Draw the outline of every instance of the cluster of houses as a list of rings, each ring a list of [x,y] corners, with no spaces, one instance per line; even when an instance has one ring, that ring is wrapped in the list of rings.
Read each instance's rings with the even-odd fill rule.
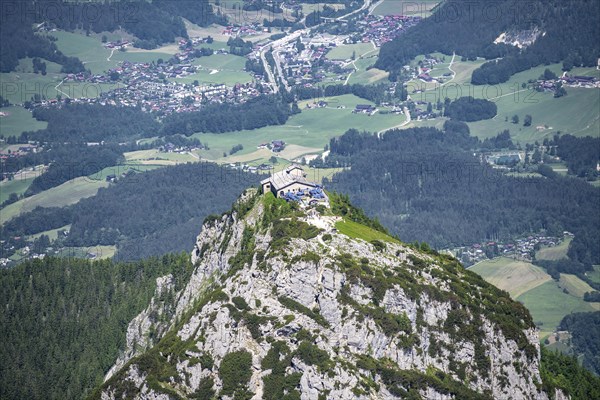
[[[504,242],[491,241],[480,243],[476,243],[470,246],[460,247],[450,251],[457,256],[466,267],[482,261],[499,256],[504,256],[526,261],[531,261],[536,251],[541,247],[554,247],[558,245],[562,242],[563,238],[553,237],[541,233],[510,241]],[[572,232],[564,231],[564,237],[573,236]]]
[[[103,46],[109,49],[123,49],[133,44],[128,40],[121,39],[123,40],[114,41],[110,41],[103,44]]]
[[[250,36],[260,34],[266,31],[266,28],[262,28],[261,24],[255,22],[255,23],[240,25],[231,25],[227,26],[223,29],[222,34],[227,36],[238,37]]]
[[[506,152],[504,153],[497,153],[485,156],[485,158],[488,164],[490,164],[498,168],[507,168],[512,167],[518,164],[524,160],[524,153],[516,152]]]
[[[230,169],[235,170],[253,173],[262,173],[270,171],[274,168],[272,165],[264,163],[257,165],[250,165],[245,163],[241,163],[232,163],[224,165]]]
[[[100,92],[97,97],[87,97],[83,98],[42,100],[31,105],[35,107],[46,107],[61,106],[66,103],[95,104],[130,107],[139,106],[146,112],[155,112],[162,116],[176,113],[198,111],[208,104],[215,103],[221,104],[225,103],[238,104],[245,102],[260,95],[260,92],[255,83],[237,84],[232,87],[221,84],[195,85],[172,82],[156,82],[140,79],[125,85],[115,85],[115,89]]]
[[[163,115],[179,112],[197,111],[209,103],[242,103],[261,94],[258,82],[239,84],[230,87],[223,84],[185,84],[174,80],[199,72],[203,68],[192,64],[193,60],[202,56],[203,50],[212,53],[212,50],[194,48],[205,43],[212,43],[212,37],[196,37],[178,42],[181,51],[166,62],[159,59],[160,62],[121,62],[117,68],[109,69],[106,73],[90,75],[86,73],[67,74],[65,88],[71,82],[101,85],[105,86],[95,86],[95,90],[89,87],[86,91],[93,96],[67,100],[70,102],[107,104],[121,106],[140,106],[146,112],[158,112]],[[34,106],[61,106],[61,101],[54,99],[48,101],[44,100],[34,104]],[[127,42],[109,42],[113,47]],[[228,54],[226,50],[222,49],[214,52]]]
[[[279,60],[282,65],[282,69],[287,79],[296,85],[303,85],[309,87],[317,83],[323,82],[326,78],[331,77],[335,80],[342,81],[351,70],[350,68],[344,68],[344,62],[341,60],[331,60],[326,57],[327,53],[337,45],[332,41],[324,40],[320,37],[301,37],[300,42],[303,46],[299,49],[295,42],[289,43],[279,54]]]
[[[396,38],[405,32],[409,28],[419,23],[422,18],[418,16],[387,15],[383,16],[367,15],[365,18],[357,22],[360,32],[361,41],[366,43],[371,42],[378,47]]]
[[[591,88],[600,88],[600,79],[592,76],[580,76],[574,75],[572,76],[565,73],[558,79],[544,80],[537,80],[536,86],[539,90],[546,91],[555,91],[559,83],[566,87]]]
[[[158,150],[160,151],[158,152],[168,153],[172,153],[185,154],[196,151],[202,148],[202,146],[177,146],[170,142],[163,145],[159,146]]]
[[[370,116],[376,113],[377,112],[377,108],[375,106],[367,104],[357,104],[352,113],[359,113],[366,114]]]
[[[70,102],[107,104],[121,106],[140,106],[145,112],[156,112],[165,115],[173,113],[196,111],[210,103],[242,103],[261,94],[256,83],[237,84],[231,87],[221,84],[210,84],[196,85],[170,81],[166,80],[185,77],[198,71],[199,67],[190,64],[166,63],[136,63],[125,61],[116,68],[110,70],[105,74],[100,74],[88,76],[82,73],[67,75],[67,81],[83,82],[97,84],[111,84],[110,90],[102,90],[99,86],[98,91],[91,91],[96,97],[69,99]],[[41,101],[33,106],[49,106],[60,105],[60,101],[55,99],[48,101]]]
[[[446,79],[452,75],[449,71],[441,77],[433,77],[430,75],[435,66],[441,61],[437,59],[432,57],[426,57],[425,59],[421,60],[416,68],[416,78],[423,82],[427,83],[432,82],[443,83]]]
[[[285,149],[287,143],[282,140],[274,140],[269,143],[262,143],[257,146],[257,149],[264,149],[266,148],[270,150],[275,153],[278,153]]]

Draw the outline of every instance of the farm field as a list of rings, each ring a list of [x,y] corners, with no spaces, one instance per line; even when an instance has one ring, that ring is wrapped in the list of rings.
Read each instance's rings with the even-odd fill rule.
[[[585,312],[594,311],[594,307],[590,303],[586,303],[581,299],[572,295],[564,293],[562,289],[553,281],[549,281],[523,294],[516,298],[517,301],[521,301],[530,311],[535,322],[540,328],[540,338],[542,339],[554,331],[564,316],[573,312]]]
[[[136,164],[137,165],[176,165],[182,163],[201,161],[199,157],[188,153],[183,154],[175,153],[169,153],[161,152],[156,149],[150,149],[148,150],[141,150],[129,152],[124,154],[126,163],[130,165]],[[120,168],[125,166],[116,166]]]
[[[341,4],[322,2],[318,2],[320,3],[309,4],[311,3],[302,3],[302,12],[305,16],[312,12],[317,11],[322,11],[325,5],[331,8],[336,10],[343,9],[345,5]],[[324,17],[328,17],[328,15],[324,13],[323,14]],[[284,16],[286,12],[284,10]]]
[[[600,303],[588,303],[583,301],[582,297],[589,286],[574,275],[562,274],[559,282],[554,281],[543,269],[528,262],[513,260],[504,256],[479,263],[469,268],[469,270],[479,274],[488,282],[508,292],[512,298],[523,303],[529,310],[536,324],[540,329],[540,339],[544,338],[554,331],[564,316],[572,312],[579,312],[594,311],[600,309]],[[567,294],[563,289],[567,290]]]
[[[202,84],[221,83],[232,86],[238,83],[244,84],[253,81],[252,75],[244,70],[246,58],[229,54],[214,54],[194,60],[192,64],[202,68],[197,72],[182,78],[169,79],[174,82],[193,83],[196,79]]]
[[[566,88],[568,95],[560,98],[554,98],[552,93],[542,92],[537,92],[532,89],[523,89],[521,85],[531,79],[536,79],[547,67],[558,75],[562,72],[560,64],[553,64],[549,66],[541,66],[516,74],[506,83],[493,86],[474,86],[474,97],[487,98],[494,101],[498,108],[498,115],[493,119],[469,123],[471,133],[483,139],[492,136],[505,129],[509,129],[514,140],[524,143],[529,143],[542,140],[547,137],[551,137],[558,131],[572,134],[576,136],[600,136],[600,121],[598,117],[598,104],[600,100],[600,89],[574,88]],[[533,121],[530,127],[522,127],[522,122],[526,114],[531,115]],[[590,69],[573,69],[572,74],[586,73],[591,74]],[[521,124],[512,124],[511,119],[516,113],[520,118]],[[569,115],[577,115],[577,118],[568,118]]]
[[[383,2],[376,7],[371,14],[378,15],[397,15],[416,16],[420,16],[424,18],[431,15],[431,11],[441,0],[426,0],[416,1],[394,0],[383,0]]]
[[[12,73],[0,73],[0,80],[2,84],[0,95],[14,105],[20,105],[30,100],[36,93],[49,99],[55,98],[60,93],[56,91],[55,87],[60,83],[63,78],[63,74],[53,73],[49,73],[45,76],[40,74],[11,72]]]
[[[0,73],[0,79],[3,83],[2,91],[1,95],[15,105],[20,105],[29,100],[36,94],[49,99],[57,98],[57,96],[76,98],[85,97],[96,97],[101,93],[119,87],[118,84],[100,84],[81,82],[63,82],[64,74],[59,74],[49,73],[45,76],[39,74],[10,72],[12,73]]]
[[[587,272],[586,275],[590,278],[592,282],[599,283],[600,283],[600,265],[594,265],[594,270],[592,271]]]
[[[388,72],[374,68],[367,70],[367,68],[373,64],[373,61],[369,59],[362,59],[355,62],[357,69],[350,77],[347,84],[362,84],[369,85],[367,84],[387,83],[389,74]]]
[[[567,252],[572,239],[571,237],[566,237],[559,245],[552,247],[545,247],[536,252],[536,259],[547,260],[559,260],[567,257]]]
[[[497,287],[508,292],[514,298],[515,298],[530,290],[553,279],[541,268],[527,262],[514,260],[504,257],[483,261],[468,269],[480,275],[487,281]]]
[[[312,103],[312,100],[299,103],[302,113],[291,116],[285,125],[279,126],[271,126],[258,129],[218,134],[206,133],[197,133],[192,136],[198,138],[201,142],[209,145],[210,150],[203,150],[199,151],[200,156],[205,159],[214,160],[222,159],[224,152],[228,154],[230,149],[237,144],[243,144],[243,149],[236,156],[257,152],[257,146],[262,143],[267,143],[273,140],[283,140],[289,145],[296,145],[308,148],[305,154],[309,154],[321,151],[331,138],[342,134],[350,128],[355,128],[359,130],[376,131],[395,126],[404,121],[404,115],[386,114],[377,114],[370,116],[363,114],[353,114],[352,111],[356,104],[373,104],[353,95],[344,95],[325,99],[329,104],[328,108],[305,109],[307,103]],[[303,156],[302,152],[295,152],[288,157],[294,158]],[[258,153],[252,156],[255,160],[260,160]]]
[[[591,292],[595,290],[587,283],[575,275],[571,274],[561,274],[560,276],[559,285],[562,289],[566,289],[569,294],[582,298],[586,292]],[[600,302],[587,302],[596,309],[600,309]]]
[[[429,73],[433,77],[440,77],[445,74],[454,72],[454,77],[450,76],[448,80],[442,84],[435,82],[425,82],[417,79],[407,82],[407,89],[413,100],[418,101],[425,101],[435,103],[439,98],[442,102],[447,96],[451,99],[469,95],[468,90],[473,87],[470,84],[472,72],[484,63],[483,58],[476,61],[461,61],[460,55],[456,55],[452,64],[452,70],[449,69],[452,55],[447,55],[440,53],[433,53],[430,55],[444,61],[436,64]],[[415,58],[411,65],[417,66],[419,61],[424,58],[424,54]],[[424,93],[411,93],[419,90],[424,91]]]
[[[46,128],[48,122],[35,120],[31,112],[24,108],[19,106],[12,106],[10,107],[5,107],[0,110],[0,129],[1,133],[4,137],[19,136],[22,132],[29,131],[35,131]]]
[[[42,232],[32,235],[28,236],[28,239],[33,240],[31,239],[36,239],[43,235],[45,235],[49,237],[50,241],[56,240],[58,236],[58,232],[62,230],[63,231],[69,231],[71,226],[70,224],[62,227]]]
[[[154,169],[161,168],[167,165],[172,165],[169,163],[161,163],[159,160],[154,163],[150,163],[149,161],[144,163],[144,160],[132,160],[122,164],[108,167],[92,175],[88,176],[88,179],[95,181],[105,181],[108,175],[115,175],[118,179],[121,174],[131,171],[136,173],[149,171]],[[125,153],[126,156],[129,153]]]
[[[12,193],[19,195],[23,194],[31,184],[34,178],[28,178],[26,179],[15,179],[8,181],[8,180],[0,182],[0,204],[7,200]]]
[[[172,47],[167,48],[169,52],[162,53],[155,50],[149,50],[136,49],[124,52],[116,50],[113,52],[103,46],[99,38],[83,34],[60,31],[50,33],[57,38],[56,44],[59,50],[68,56],[74,56],[79,58],[92,73],[99,74],[111,68],[115,68],[120,61],[141,62],[148,62],[155,61],[162,57],[165,60],[169,59],[178,50],[175,45],[175,52]]]
[[[29,57],[24,58],[19,60],[19,65],[15,68],[14,72],[21,73],[33,73],[33,58]],[[46,60],[46,73],[60,73],[62,66],[59,64]]]
[[[83,198],[90,197],[96,194],[99,188],[108,186],[107,182],[103,180],[94,180],[87,177],[79,177],[64,183],[61,185],[21,200],[9,205],[0,211],[0,224],[4,224],[7,221],[22,213],[30,211],[37,207],[60,207],[76,203]]]
[[[335,60],[350,60],[354,52],[356,59],[368,53],[371,54],[379,51],[370,43],[357,43],[355,44],[339,45],[328,52],[326,56],[328,59]],[[372,65],[375,61],[377,60],[373,60]]]
[[[474,86],[470,84],[472,72],[482,64],[485,60],[469,61],[461,61],[458,54],[451,68],[456,72],[455,78],[442,85],[435,83],[426,83],[419,80],[414,80],[408,83],[408,89],[412,99],[416,101],[426,101],[434,103],[439,99],[443,101],[446,97],[453,99],[463,96],[470,96],[487,99],[496,102],[498,109],[498,115],[492,119],[468,123],[472,134],[482,139],[489,138],[506,129],[510,130],[513,140],[522,144],[535,142],[554,135],[558,131],[579,136],[600,136],[600,120],[597,114],[598,104],[600,100],[600,89],[574,88],[566,88],[568,95],[560,98],[554,98],[551,92],[537,92],[532,89],[522,88],[522,84],[539,77],[547,67],[558,75],[562,74],[562,64],[554,64],[547,66],[539,66],[512,76],[510,80],[502,84]],[[600,72],[592,68],[575,68],[570,73],[574,75],[598,76]],[[436,65],[432,72],[433,77],[448,71],[449,56],[445,55],[446,63]],[[526,113],[531,115],[533,120],[532,126],[528,127],[521,126]],[[515,114],[519,116],[521,124],[513,124],[510,119]],[[565,115],[578,115],[578,118],[565,118]],[[411,93],[416,90],[426,90],[421,93]],[[433,56],[443,56],[434,52]],[[415,57],[415,62],[423,57]]]

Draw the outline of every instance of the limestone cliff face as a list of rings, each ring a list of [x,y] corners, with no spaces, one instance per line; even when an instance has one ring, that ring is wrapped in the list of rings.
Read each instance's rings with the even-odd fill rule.
[[[298,211],[279,200],[249,191],[238,202],[232,212],[205,222],[191,257],[197,267],[185,289],[177,294],[171,327],[161,326],[160,341],[143,353],[131,350],[119,360],[97,397],[104,399],[132,398],[143,399],[203,398],[268,399],[377,399],[410,398],[439,399],[548,399],[540,389],[539,346],[530,316],[523,307],[460,266],[454,259],[408,246],[376,230],[351,221],[356,212],[349,206]],[[149,309],[131,322],[137,343],[150,328],[144,321]],[[335,215],[340,208],[346,217]]]

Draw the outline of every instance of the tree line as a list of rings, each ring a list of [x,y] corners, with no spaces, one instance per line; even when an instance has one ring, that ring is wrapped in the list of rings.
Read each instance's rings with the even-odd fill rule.
[[[2,12],[6,14],[2,22],[2,29],[0,29],[0,41],[2,45],[0,49],[0,72],[8,73],[15,70],[19,63],[20,59],[27,57],[43,59],[62,65],[61,73],[76,73],[85,71],[84,66],[77,57],[69,57],[59,51],[52,37],[37,34],[33,29],[34,24],[42,22],[37,19],[35,13],[23,11],[39,9],[39,4],[31,0],[25,0],[14,4],[14,10],[10,5]]]
[[[35,107],[32,113],[33,117],[40,121],[48,122],[47,128],[33,132],[26,132],[22,134],[20,139],[25,142],[31,140],[43,142],[110,142],[114,143],[125,142],[147,137],[158,136],[161,126],[152,114],[146,113],[136,107],[120,107],[108,105],[92,104],[75,104],[71,103],[58,108],[52,107]]]
[[[600,311],[594,312],[569,314],[563,318],[558,329],[568,331],[571,335],[570,342],[573,354],[577,357],[583,355],[582,365],[598,376],[600,373]]]
[[[182,289],[192,271],[188,253],[149,259],[134,263],[116,263],[108,260],[92,262],[80,259],[48,257],[42,260],[27,261],[9,270],[0,270],[0,334],[4,338],[0,342],[0,399],[81,399],[102,382],[104,377],[126,344],[126,331],[129,322],[148,305],[156,287],[156,278],[170,274],[174,276],[174,288],[164,294],[164,299],[173,298],[175,291]]]
[[[284,102],[277,96],[261,96],[240,104],[211,104],[200,110],[195,112],[171,114],[164,119],[161,134],[165,135],[182,134],[189,136],[197,132],[203,132],[220,133],[243,130],[250,130],[272,125],[283,125],[292,113],[290,105]]]
[[[447,104],[444,110],[444,116],[460,121],[471,122],[493,118],[497,113],[497,107],[495,103],[485,99],[475,99],[469,95],[465,97],[461,97]]]
[[[558,237],[566,229],[576,234],[568,253],[570,259],[582,265],[587,270],[600,261],[600,252],[595,239],[600,233],[600,190],[583,181],[554,174],[545,178],[516,178],[505,175],[473,157],[473,150],[483,146],[479,139],[469,136],[465,123],[445,124],[444,132],[433,128],[419,128],[389,131],[379,140],[376,135],[350,130],[339,138],[332,139],[329,145],[330,153],[324,165],[331,167],[352,167],[337,174],[325,184],[328,189],[348,194],[354,203],[385,222],[386,227],[405,241],[426,241],[438,249],[477,243],[484,240],[507,240],[523,234],[544,230]]]
[[[7,239],[42,232],[71,224],[69,235],[64,245],[79,247],[102,245],[118,245],[117,258],[122,260],[137,259],[169,252],[190,251],[200,230],[204,218],[212,214],[219,214],[226,211],[243,190],[258,183],[260,175],[230,170],[211,163],[190,163],[139,173],[130,173],[105,189],[100,189],[95,196],[80,200],[77,204],[60,208],[38,208],[13,218],[0,228],[0,238]]]

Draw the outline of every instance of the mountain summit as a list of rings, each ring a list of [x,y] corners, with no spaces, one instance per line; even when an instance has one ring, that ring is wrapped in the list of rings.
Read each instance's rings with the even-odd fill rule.
[[[173,298],[162,294],[171,283],[169,276],[161,278],[151,305],[130,323],[127,336],[128,348],[110,372],[104,384],[90,396],[97,399],[212,399],[394,399],[549,399],[541,388],[539,343],[533,322],[526,308],[464,268],[454,258],[429,250],[427,246],[406,245],[386,233],[379,223],[366,217],[362,211],[353,207],[344,196],[329,194],[329,204],[308,208],[248,189],[227,214],[206,218],[191,257],[196,267],[186,287]]]

